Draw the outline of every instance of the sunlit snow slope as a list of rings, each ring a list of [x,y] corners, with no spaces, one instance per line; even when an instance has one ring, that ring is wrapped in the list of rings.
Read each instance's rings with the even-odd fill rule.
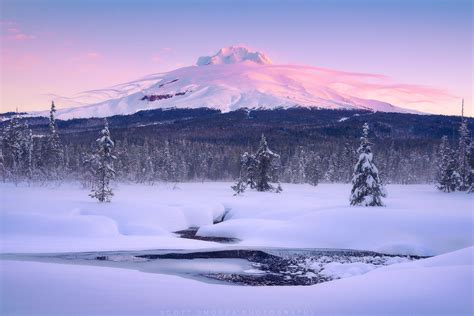
[[[206,107],[229,111],[241,108],[263,108],[267,109],[298,106],[334,109],[365,109],[389,112],[414,112],[389,103],[395,94],[410,94],[409,89],[392,86],[386,83],[387,78],[379,75],[351,73],[307,66],[285,65],[274,65],[265,54],[251,51],[244,46],[222,48],[216,55],[200,57],[196,66],[185,67],[165,73],[153,75],[108,89],[91,91],[87,93],[106,99],[100,102],[73,108],[62,109],[58,111],[58,117],[64,119],[83,117],[102,117],[119,114],[131,114],[141,110],[161,108],[191,108]]]

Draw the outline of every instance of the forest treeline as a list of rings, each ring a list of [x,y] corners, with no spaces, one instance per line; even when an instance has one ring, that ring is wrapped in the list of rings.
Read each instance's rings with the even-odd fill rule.
[[[115,180],[141,183],[197,181],[233,180],[239,177],[242,153],[256,151],[260,136],[264,132],[273,150],[280,155],[280,181],[293,183],[350,182],[357,157],[356,151],[359,145],[360,123],[356,121],[353,136],[350,125],[328,124],[332,121],[324,116],[332,115],[328,110],[318,113],[319,124],[326,124],[325,135],[315,134],[308,126],[312,123],[309,115],[291,123],[293,112],[288,112],[286,122],[277,116],[268,118],[271,124],[254,119],[248,129],[246,125],[237,126],[238,121],[220,121],[220,117],[210,119],[203,125],[205,115],[199,114],[193,121],[187,117],[178,121],[180,125],[160,122],[141,127],[135,123],[134,127],[121,128],[112,124],[110,128],[114,145]],[[33,133],[26,120],[13,116],[3,125],[0,161],[1,176],[4,181],[29,181],[42,182],[50,180],[79,180],[89,186],[93,180],[93,156],[95,151],[97,130],[87,131],[80,130],[77,122],[67,122],[70,126],[64,129],[58,128],[53,111],[48,123]],[[381,179],[385,183],[407,184],[436,182],[440,160],[438,152],[441,138],[416,137],[418,126],[413,126],[403,135],[403,129],[398,126],[395,138],[383,131],[389,127],[385,116],[373,124],[375,128],[371,135]],[[457,137],[450,137],[446,141],[456,147]],[[393,119],[396,124],[402,124],[395,113]],[[93,124],[86,120],[82,120],[81,126]],[[337,112],[339,116],[355,112]],[[440,123],[438,129],[447,128]],[[68,126],[63,122],[58,126]],[[120,120],[126,119],[121,115]]]

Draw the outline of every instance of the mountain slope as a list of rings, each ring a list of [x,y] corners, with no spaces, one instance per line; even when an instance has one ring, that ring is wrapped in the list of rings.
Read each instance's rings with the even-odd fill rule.
[[[131,114],[141,110],[161,108],[194,108],[205,107],[217,109],[225,112],[243,108],[261,108],[268,109],[297,106],[333,109],[363,109],[388,112],[415,112],[410,110],[395,106],[385,101],[387,94],[408,94],[412,92],[384,84],[385,76],[344,72],[308,66],[284,65],[274,65],[267,56],[259,52],[253,52],[244,47],[228,47],[220,50],[216,55],[200,57],[196,66],[185,67],[165,73],[154,75],[109,89],[91,91],[90,94],[106,96],[104,101],[79,107],[59,110],[58,117],[64,119],[87,117],[102,117],[120,114]]]

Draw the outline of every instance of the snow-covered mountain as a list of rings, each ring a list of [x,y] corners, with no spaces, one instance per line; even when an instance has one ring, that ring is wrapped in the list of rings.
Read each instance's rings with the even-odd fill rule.
[[[250,61],[259,64],[272,64],[271,60],[264,54],[259,52],[251,52],[248,48],[240,46],[231,46],[233,47],[224,48],[220,49],[216,55],[212,56],[204,56],[199,58],[197,62],[197,66],[213,65],[222,64],[233,64],[246,61]]]
[[[165,73],[156,74],[108,89],[89,91],[88,96],[100,97],[105,100],[91,104],[58,110],[58,117],[64,119],[87,117],[104,117],[119,114],[131,114],[141,110],[161,108],[191,108],[206,107],[219,109],[224,112],[244,108],[263,108],[267,109],[298,106],[337,109],[367,109],[375,111],[396,112],[414,112],[390,103],[391,92],[400,94],[400,89],[390,88],[390,85],[381,83],[387,78],[378,75],[344,72],[308,66],[286,65],[276,65],[264,54],[242,46],[234,46],[222,49],[213,56],[200,57],[195,66],[181,68]]]

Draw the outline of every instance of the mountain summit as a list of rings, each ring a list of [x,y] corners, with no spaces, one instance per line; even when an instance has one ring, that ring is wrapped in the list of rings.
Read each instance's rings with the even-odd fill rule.
[[[259,64],[272,64],[271,60],[264,54],[260,52],[254,51],[250,51],[250,49],[244,46],[232,46],[220,49],[218,53],[212,56],[204,56],[199,58],[197,62],[197,66],[213,65],[222,64],[233,64],[248,61],[253,62]]]
[[[124,84],[101,90],[94,90],[81,95],[90,100],[100,95],[100,101],[88,102],[82,106],[58,110],[58,117],[64,119],[87,117],[102,117],[120,114],[131,114],[141,110],[161,108],[194,108],[205,107],[218,109],[224,112],[245,108],[259,108],[270,109],[296,106],[335,109],[361,109],[390,112],[414,112],[394,105],[392,101],[407,100],[424,96],[412,86],[391,84],[385,76],[369,74],[345,72],[309,66],[287,65],[272,64],[271,60],[264,54],[242,46],[232,46],[218,50],[216,55],[200,57],[196,66],[184,67],[165,73],[156,74]],[[35,114],[46,115],[43,111]]]

